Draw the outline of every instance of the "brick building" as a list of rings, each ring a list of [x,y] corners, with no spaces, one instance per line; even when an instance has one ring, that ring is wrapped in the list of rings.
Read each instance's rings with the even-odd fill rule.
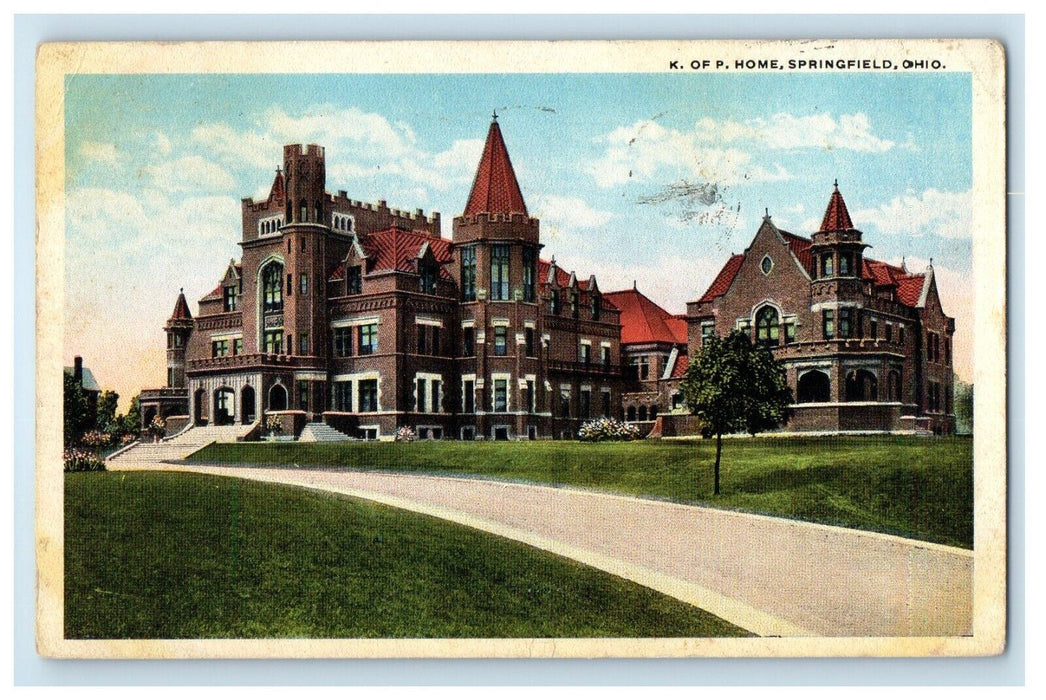
[[[862,233],[855,228],[836,184],[819,230],[809,239],[778,229],[767,214],[746,252],[731,257],[702,297],[688,304],[687,317],[690,356],[699,352],[704,338],[740,329],[750,334],[754,342],[770,347],[785,367],[796,402],[787,430],[810,431],[862,431],[931,430],[935,433],[954,433],[952,346],[954,320],[944,314],[931,265],[921,274],[865,257]]]
[[[242,200],[241,262],[230,261],[215,291],[201,299],[194,319],[181,295],[168,325],[168,387],[142,392],[143,414],[187,414],[194,425],[254,424],[264,413],[279,415],[286,432],[300,433],[309,423],[323,422],[350,436],[390,438],[400,426],[410,426],[423,438],[505,439],[573,436],[584,418],[620,414],[622,383],[619,311],[602,296],[595,278],[582,279],[540,256],[539,221],[529,215],[496,118],[491,125],[464,212],[453,220],[452,239],[442,238],[440,216],[390,209],[384,201],[368,204],[326,192],[325,151],[320,145],[288,145],[265,201]]]

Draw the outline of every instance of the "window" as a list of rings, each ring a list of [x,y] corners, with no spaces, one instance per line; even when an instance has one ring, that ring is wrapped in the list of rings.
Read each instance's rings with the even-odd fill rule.
[[[926,334],[926,361],[933,361],[933,333],[928,331]]]
[[[168,368],[167,373],[167,387],[174,387],[174,368]]]
[[[934,362],[940,362],[940,338],[939,334],[935,333],[933,335],[934,357]]]
[[[428,263],[423,265],[420,272],[419,291],[424,294],[436,294],[436,282],[439,270],[438,265]]]
[[[714,324],[708,323],[710,324],[702,324],[701,330],[702,346],[706,344],[710,338],[715,337],[715,329]]]
[[[293,335],[292,333],[286,333],[286,347],[288,354],[292,354],[294,350]]]
[[[834,276],[834,260],[832,255],[827,255],[822,258],[822,277],[830,277]]]
[[[948,366],[951,364],[952,357],[951,340],[950,338],[945,338],[945,362]]]
[[[494,354],[497,356],[503,356],[507,355],[507,334],[508,330],[507,326],[496,326],[494,329]]]
[[[560,296],[558,290],[553,289],[550,293],[549,304],[550,314],[559,315],[560,305]]]
[[[535,340],[535,329],[531,327],[527,327],[524,329],[525,351],[526,357],[536,357]]]
[[[359,326],[359,336],[358,355],[364,355],[374,354],[377,351],[378,333],[377,323],[372,323]]]
[[[605,417],[611,417],[611,393],[608,389],[601,392],[602,404],[602,411],[601,415]]]
[[[823,312],[822,320],[823,322],[823,337],[827,340],[835,337],[835,332],[834,311],[826,308]]]
[[[430,347],[432,355],[440,355],[440,327],[436,326],[432,326],[430,332]]]
[[[476,248],[473,246],[461,249],[461,271],[462,299],[465,301],[474,301],[476,298]]]
[[[431,391],[430,395],[431,399],[431,412],[438,413],[441,411],[440,407],[442,402],[441,399],[441,380],[437,379],[431,379]]]
[[[561,389],[560,394],[560,415],[563,417],[570,417],[570,404],[571,394],[570,389]]]
[[[359,412],[373,412],[378,410],[377,397],[377,379],[366,379],[358,381],[358,402]]]
[[[233,339],[233,355],[239,355],[243,354],[243,341],[242,337]]]
[[[902,325],[898,325],[898,342],[903,345],[905,342],[905,327]]]
[[[768,275],[771,271],[773,267],[773,262],[771,258],[767,255],[762,259],[760,267],[763,274]]]
[[[292,296],[293,286],[293,274],[288,272],[287,276],[287,280],[286,291],[287,296]]]
[[[464,380],[462,390],[463,394],[462,399],[463,413],[475,413],[475,386],[473,380]]]
[[[878,340],[878,323],[876,319],[869,319],[869,337],[874,340]]]
[[[853,335],[853,308],[839,308],[838,331],[838,338],[851,338]]]
[[[282,330],[267,330],[264,334],[264,342],[265,352],[269,354],[282,354],[283,334]]]
[[[571,315],[573,318],[577,318],[579,313],[579,295],[577,291],[572,291],[570,295],[570,305]]]
[[[587,389],[581,389],[580,394],[580,419],[587,419],[590,417],[591,409],[591,390]]]
[[[461,440],[475,440],[475,426],[463,426],[461,429]]]
[[[274,312],[283,310],[282,285],[283,266],[278,263],[273,262],[266,266],[262,273],[263,299],[263,312]]]
[[[301,244],[300,249],[302,253],[308,252],[307,251],[307,243],[305,238],[303,237],[301,240]]]
[[[535,380],[528,379],[526,382],[526,386],[524,392],[524,401],[523,405],[527,411],[532,412],[536,410]]]
[[[671,397],[671,406],[673,410],[677,410],[683,408],[683,397],[681,393],[674,393]]]
[[[773,347],[779,345],[779,335],[780,331],[779,322],[779,316],[777,310],[770,306],[765,306],[756,313],[757,342],[759,345]]]
[[[300,280],[300,293],[305,296],[308,292],[307,274],[303,272],[299,274]]]
[[[345,412],[352,412],[352,383],[347,381],[341,382],[334,382],[333,386],[332,403],[332,409],[336,411]]]
[[[333,340],[334,352],[336,357],[347,357],[352,355],[352,327],[345,327],[343,328],[335,328],[333,332]]]
[[[886,323],[885,328],[885,338],[886,342],[891,343],[893,342],[893,325],[889,323]]]
[[[309,410],[309,381],[299,381],[298,384],[299,406],[299,410],[305,411]]]
[[[590,298],[591,314],[592,320],[599,321],[601,314],[601,296],[597,293],[591,293]]]
[[[351,295],[360,294],[362,290],[362,271],[360,266],[353,266],[348,268],[347,273],[347,294]]]
[[[649,360],[647,356],[641,356],[633,359],[632,363],[636,368],[636,377],[640,380],[645,380],[649,379]]]
[[[416,380],[416,412],[426,412],[427,410],[426,396],[427,380],[420,378]]]
[[[305,356],[309,354],[309,337],[308,333],[299,333],[299,355]]]
[[[510,246],[502,244],[491,245],[491,261],[490,265],[491,279],[491,290],[490,299],[495,300],[509,300],[509,266]]]
[[[523,254],[523,293],[524,301],[533,303],[536,299],[536,256],[534,248],[524,248],[522,252]]]
[[[237,311],[238,306],[238,287],[233,285],[223,287],[223,307],[225,312]]]
[[[507,396],[507,390],[508,380],[504,379],[495,379],[493,383],[494,384],[493,405],[493,410],[495,413],[508,411]]]
[[[609,369],[611,364],[611,350],[610,346],[606,345],[601,346],[601,363],[604,369]]]
[[[852,254],[848,253],[842,253],[839,257],[839,274],[842,276],[846,276],[851,274],[852,262]]]
[[[796,339],[796,324],[794,320],[786,320],[784,324],[785,334],[785,343],[794,343]]]
[[[222,340],[212,341],[212,357],[224,357],[229,355],[229,342],[226,338]]]
[[[417,346],[417,350],[418,354],[426,354],[427,346],[427,336],[428,326],[420,323],[417,327],[417,335],[418,339]]]
[[[580,359],[581,363],[587,365],[591,363],[591,345],[588,343],[582,343],[580,347]]]
[[[462,329],[463,349],[463,356],[470,357],[475,355],[475,333],[474,328],[470,326]]]

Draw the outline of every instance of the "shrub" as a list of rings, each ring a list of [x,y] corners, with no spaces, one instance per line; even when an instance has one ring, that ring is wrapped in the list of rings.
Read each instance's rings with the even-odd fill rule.
[[[584,422],[578,433],[579,439],[583,441],[630,441],[639,439],[640,431],[636,426],[607,417],[601,417]]]
[[[82,444],[88,447],[95,448],[105,447],[111,444],[113,440],[113,436],[111,434],[97,430],[92,430],[85,433],[81,440]]]
[[[152,418],[152,420],[147,428],[148,432],[158,437],[163,437],[166,432],[166,420],[158,414]]]
[[[65,472],[83,472],[104,471],[106,470],[104,462],[98,455],[91,451],[75,448],[65,450],[63,455]]]
[[[281,416],[273,414],[268,414],[266,417],[264,427],[266,434],[276,436],[282,434],[283,430],[283,426]]]
[[[400,442],[414,442],[417,438],[415,431],[408,426],[403,426],[397,430],[395,434],[395,441]]]

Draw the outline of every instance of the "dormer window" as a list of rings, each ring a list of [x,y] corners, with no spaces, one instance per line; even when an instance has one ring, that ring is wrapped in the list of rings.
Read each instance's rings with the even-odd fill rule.
[[[577,318],[579,313],[579,296],[577,292],[573,291],[570,296],[570,303],[571,313],[572,317]]]
[[[593,292],[590,296],[591,310],[591,314],[592,320],[597,321],[600,319],[601,311],[601,296],[597,293]]]
[[[352,266],[347,269],[346,279],[347,277],[347,294],[351,295],[360,294],[362,291],[362,270],[360,266]]]
[[[421,293],[431,295],[436,293],[436,281],[438,274],[438,266],[430,263],[426,263],[422,262],[420,273],[419,288]]]
[[[237,311],[238,306],[238,287],[235,285],[223,286],[223,308],[225,312]]]
[[[550,313],[555,315],[559,315],[560,305],[560,299],[558,290],[552,289],[550,295]]]

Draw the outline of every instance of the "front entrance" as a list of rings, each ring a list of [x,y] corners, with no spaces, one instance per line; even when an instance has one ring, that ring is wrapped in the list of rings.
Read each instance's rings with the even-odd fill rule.
[[[283,411],[287,410],[288,404],[288,397],[286,388],[280,384],[275,384],[270,388],[269,393],[268,410],[273,411]]]
[[[193,404],[194,408],[194,424],[198,426],[206,425],[208,421],[207,400],[205,389],[199,389],[194,392]]]
[[[255,400],[255,391],[251,386],[247,385],[241,391],[241,422],[246,425],[253,423],[256,417]]]
[[[221,426],[234,424],[235,406],[235,392],[229,388],[222,388],[214,391],[214,425]]]

